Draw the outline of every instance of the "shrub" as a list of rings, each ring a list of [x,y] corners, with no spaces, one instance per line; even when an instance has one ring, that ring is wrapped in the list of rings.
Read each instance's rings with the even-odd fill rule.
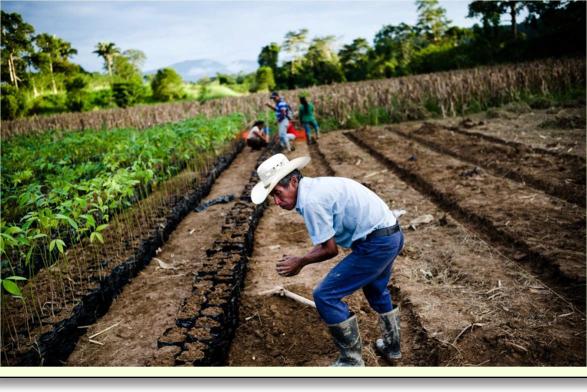
[[[75,112],[81,112],[88,111],[91,107],[91,100],[89,95],[84,90],[67,94],[66,105],[69,110]]]
[[[251,92],[262,91],[268,91],[274,89],[276,84],[274,78],[273,71],[270,67],[261,67],[257,70],[255,78],[255,83],[251,88]]]
[[[113,93],[111,89],[103,89],[90,93],[90,98],[92,107],[107,108],[113,106]]]
[[[157,72],[151,83],[151,86],[154,98],[159,101],[168,101],[185,98],[186,94],[183,90],[183,82],[181,76],[176,71],[171,68],[165,68],[157,71]]]
[[[18,90],[12,86],[8,85],[3,85],[1,89],[1,119],[14,119],[26,115],[30,107],[31,106],[27,95],[23,90]]]
[[[142,84],[134,82],[121,82],[117,83],[113,83],[112,88],[112,95],[115,101],[118,106],[123,108],[131,106],[135,104],[140,101],[144,94],[144,90]]]
[[[66,94],[50,94],[52,95],[47,95],[36,98],[33,102],[30,114],[49,114],[62,112],[67,109],[66,102]]]

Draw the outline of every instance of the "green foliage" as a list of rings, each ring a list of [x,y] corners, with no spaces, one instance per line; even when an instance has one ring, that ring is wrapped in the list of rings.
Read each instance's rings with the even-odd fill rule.
[[[142,84],[142,79],[140,71],[127,57],[121,55],[113,57],[112,68],[112,73],[115,82],[129,82],[137,84]]]
[[[183,90],[183,82],[181,76],[176,71],[171,68],[165,68],[157,71],[151,83],[152,94],[155,99],[162,102],[185,98],[185,93]]]
[[[138,82],[120,82],[112,84],[112,96],[117,105],[124,108],[131,106],[141,101],[145,94],[144,89],[142,83]]]
[[[7,292],[13,296],[14,297],[21,297],[22,293],[18,285],[14,282],[19,281],[26,281],[26,278],[19,276],[9,276],[5,278],[0,278],[1,287]]]
[[[342,47],[338,53],[339,61],[330,50],[324,50],[332,37],[315,37],[310,42],[308,29],[287,32],[281,47],[273,43],[263,47],[258,59],[260,66],[270,66],[273,70],[278,89],[290,89],[345,80],[353,81],[400,76],[474,67],[479,65],[528,60],[550,57],[572,56],[585,57],[587,31],[585,18],[586,12],[586,1],[538,2],[508,1],[472,1],[468,6],[468,18],[481,18],[482,27],[464,28],[452,26],[438,0],[416,0],[418,19],[416,24],[384,25],[375,35],[372,45],[360,37]],[[281,48],[291,59],[278,66],[273,66]],[[517,19],[523,9],[528,12],[524,21]],[[502,16],[510,25],[501,25]]]
[[[278,65],[278,61],[279,53],[281,49],[277,43],[273,42],[268,45],[263,47],[258,57],[258,61],[259,67],[267,67],[271,68],[272,72],[275,73],[277,69]]]
[[[269,66],[263,66],[257,69],[255,83],[251,89],[252,92],[263,91],[269,91],[274,89],[276,85],[274,78],[273,71]]]
[[[24,116],[31,107],[31,103],[26,93],[21,90],[17,90],[14,86],[3,84],[1,87],[1,94],[0,98],[2,119],[9,120]]]
[[[438,0],[416,0],[416,2],[418,13],[418,18],[417,27],[426,37],[430,41],[436,43],[440,42],[444,35],[451,21],[446,18],[446,10],[438,5]]]
[[[205,102],[206,100],[210,99],[211,89],[210,87],[211,83],[210,79],[206,77],[200,79],[197,84],[199,87],[199,92],[197,98],[197,100],[201,102]]]
[[[19,80],[22,80],[25,73],[27,64],[25,59],[33,53],[33,47],[32,43],[34,30],[33,26],[25,22],[18,13],[7,13],[1,10],[0,23],[0,43],[1,53],[0,57],[1,63],[1,80],[9,82],[18,90],[19,84]]]
[[[86,88],[87,88],[88,84],[89,84],[87,78],[82,75],[76,75],[76,76],[70,79],[65,82],[65,85],[67,92],[71,92],[80,91]]]
[[[143,130],[129,129],[119,129],[97,132],[92,130],[61,134],[57,132],[11,138],[3,143],[2,170],[2,209],[3,215],[0,221],[0,254],[4,260],[24,265],[45,246],[49,252],[63,253],[69,244],[87,236],[94,243],[101,243],[105,240],[101,233],[112,215],[123,210],[138,200],[138,194],[145,194],[153,187],[176,174],[207,151],[212,151],[233,138],[245,123],[242,115],[213,118],[197,117],[180,123],[163,125]]]
[[[235,84],[236,82],[236,77],[232,75],[218,73],[216,77],[216,79],[220,85],[228,85]]]
[[[87,79],[80,75],[79,75],[66,82],[67,95],[66,104],[67,108],[72,111],[77,112],[81,112],[89,110],[91,107],[91,100],[90,96],[85,89],[87,87],[88,83]]]
[[[35,43],[39,50],[32,58],[32,63],[40,70],[50,76],[52,85],[52,91],[55,95],[58,89],[55,77],[56,69],[62,68],[62,70],[71,71],[68,62],[69,57],[70,57],[77,53],[77,50],[71,47],[71,44],[54,35],[44,33],[36,36],[35,39]]]
[[[68,95],[61,93],[56,94],[44,95],[34,99],[32,106],[28,114],[48,114],[59,113],[67,110],[66,100]]]
[[[92,52],[103,58],[105,62],[105,68],[110,76],[112,76],[112,69],[114,57],[120,53],[120,49],[116,47],[115,43],[109,42],[100,42],[96,45],[96,49]]]
[[[358,81],[364,79],[369,73],[369,67],[370,57],[373,51],[366,40],[363,38],[356,38],[351,44],[345,45],[342,48],[339,52],[340,62],[345,76],[348,81]]]

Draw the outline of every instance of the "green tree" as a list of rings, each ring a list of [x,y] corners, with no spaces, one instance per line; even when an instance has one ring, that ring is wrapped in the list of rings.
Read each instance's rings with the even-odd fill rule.
[[[72,48],[71,44],[54,35],[43,33],[36,36],[34,40],[36,45],[40,49],[36,57],[38,69],[47,70],[51,78],[52,90],[55,95],[57,92],[57,88],[55,80],[55,75],[54,64],[61,62],[67,62],[68,58],[78,53],[76,49]]]
[[[140,101],[145,94],[145,89],[143,85],[142,77],[139,69],[124,53],[123,55],[115,56],[113,60],[112,69],[113,76],[112,93],[114,100],[119,107],[128,107],[133,105]]]
[[[272,68],[268,66],[262,66],[257,69],[255,77],[255,82],[252,89],[253,92],[262,91],[269,91],[274,89],[276,85]]]
[[[295,75],[297,68],[300,64],[300,60],[308,45],[307,43],[308,29],[303,28],[297,31],[290,31],[285,35],[284,42],[282,46],[285,52],[290,54],[292,57],[290,67],[291,65],[291,75]]]
[[[352,81],[357,81],[367,79],[369,75],[369,71],[370,57],[373,50],[364,38],[357,38],[350,44],[344,45],[338,53],[343,71],[347,80]]]
[[[2,64],[2,80],[6,80],[4,72],[8,71],[8,79],[13,86],[18,90],[21,79],[20,75],[26,72],[26,64],[23,60],[24,56],[33,52],[32,40],[34,31],[34,27],[25,22],[18,13],[7,13],[1,10],[0,24],[1,30],[0,41]]]
[[[374,40],[374,46],[375,56],[372,73],[374,77],[390,77],[396,75],[410,74],[410,63],[416,51],[420,50],[427,45],[427,40],[418,35],[418,29],[404,23],[398,25],[384,25],[376,34]]]
[[[78,75],[66,81],[65,85],[67,92],[66,106],[70,110],[76,112],[80,112],[88,110],[90,106],[89,99],[86,89],[88,85],[88,81],[86,77],[82,75]]]
[[[151,83],[152,92],[155,99],[159,101],[168,101],[176,99],[181,99],[185,97],[185,94],[183,90],[183,81],[180,75],[172,68],[166,68],[158,70]]]
[[[332,46],[336,40],[336,36],[331,36],[317,37],[312,40],[304,57],[303,62],[303,73],[299,78],[301,85],[330,84],[334,82],[340,82],[345,80],[344,76],[338,56],[333,50]]]
[[[127,49],[129,50],[125,50],[122,54],[129,62],[139,70],[142,69],[143,66],[146,60],[146,55],[143,51],[136,49]]]
[[[1,118],[4,120],[11,120],[26,115],[30,107],[30,103],[24,90],[19,90],[13,85],[3,83],[1,86],[0,101],[1,109],[0,107]]]
[[[281,50],[280,46],[277,43],[273,42],[268,45],[263,47],[258,57],[258,63],[260,67],[267,67],[271,68],[274,73],[276,72],[277,68],[278,59],[280,50]]]
[[[124,55],[120,55],[114,57],[112,64],[112,75],[115,81],[124,81],[131,82],[142,83],[142,77],[140,71],[131,61],[131,60]]]
[[[478,1],[472,1],[468,6],[468,18],[481,17],[483,28],[485,34],[491,33],[492,37],[496,39],[501,17],[501,11],[498,2],[477,0]]]
[[[113,42],[101,42],[96,45],[96,50],[93,51],[94,54],[95,52],[98,56],[103,58],[105,62],[105,67],[107,70],[110,77],[112,77],[112,66],[114,57],[121,53],[120,51]]]
[[[446,10],[439,5],[437,0],[416,0],[418,15],[417,28],[427,36],[433,43],[439,43],[449,26],[451,21],[446,18]]]

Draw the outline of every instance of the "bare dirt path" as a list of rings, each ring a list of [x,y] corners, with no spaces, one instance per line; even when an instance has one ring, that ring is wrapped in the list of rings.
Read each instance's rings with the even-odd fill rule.
[[[165,245],[150,264],[124,288],[123,292],[116,298],[108,312],[83,335],[67,362],[67,366],[147,366],[157,349],[157,340],[168,327],[175,325],[175,318],[182,299],[191,293],[193,276],[206,256],[205,251],[220,232],[223,216],[235,202],[225,204],[217,204],[202,212],[192,212],[179,224]],[[250,176],[260,152],[252,152],[246,147],[226,171],[217,179],[206,200],[232,193],[237,199]],[[100,343],[91,343],[88,337],[113,325],[115,327],[97,336],[93,340]],[[166,264],[160,265],[158,259]]]

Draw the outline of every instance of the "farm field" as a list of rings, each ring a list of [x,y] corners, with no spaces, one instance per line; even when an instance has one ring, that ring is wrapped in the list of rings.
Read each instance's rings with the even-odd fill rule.
[[[580,152],[585,150],[585,130],[562,118],[580,116],[582,108],[532,110],[536,125],[528,120],[529,113],[515,113],[510,106],[499,117],[489,112],[465,118],[410,122],[326,133],[316,146],[298,142],[290,158],[309,154],[313,160],[303,173],[307,176],[337,175],[356,179],[379,194],[391,208],[408,211],[400,220],[407,242],[395,265],[391,284],[394,301],[401,309],[402,355],[396,366],[585,366],[585,161]],[[76,283],[53,288],[48,293],[66,292],[67,303],[60,305],[56,296],[39,298],[44,323],[26,327],[26,309],[16,307],[3,318],[2,364],[44,364],[74,366],[328,366],[338,355],[326,328],[314,309],[285,298],[260,294],[279,284],[309,299],[317,282],[341,258],[308,266],[294,278],[282,278],[275,273],[275,262],[285,254],[300,255],[311,246],[302,219],[294,212],[284,211],[270,203],[256,207],[249,200],[250,188],[258,181],[253,169],[274,150],[254,152],[238,143],[221,152],[222,171],[210,163],[202,174],[188,171],[169,180],[183,183],[208,184],[206,192],[192,185],[182,189],[192,200],[170,227],[167,216],[178,196],[173,196],[167,209],[162,202],[159,218],[147,218],[147,208],[136,209],[147,220],[129,235],[114,226],[105,231],[104,242],[121,245],[96,249],[95,261],[112,260],[105,265],[96,264],[86,286],[95,289],[84,297]],[[368,366],[387,366],[371,347],[379,333],[376,316],[359,292],[347,299],[351,308],[358,316],[364,345],[363,356]],[[78,276],[77,263],[61,264],[40,271],[35,278],[50,286],[52,276]],[[164,234],[138,260],[132,259],[135,247],[161,223]],[[229,195],[235,198],[194,213],[193,208],[201,202]],[[524,139],[514,137],[504,129],[522,129]],[[433,217],[429,223],[410,223],[426,214]],[[138,203],[150,203],[156,192]],[[55,331],[68,330],[73,338]],[[63,323],[63,314],[75,314]],[[76,261],[77,249],[68,254]],[[553,127],[537,127],[545,122]],[[192,180],[177,180],[188,175]]]
[[[584,208],[549,196],[533,187],[498,176],[492,176],[487,169],[474,170],[475,166],[435,152],[408,138],[398,136],[394,131],[448,127],[455,118],[430,124],[417,122],[327,134],[309,152],[314,159],[304,173],[309,176],[338,175],[354,178],[384,197],[391,208],[408,210],[400,220],[406,236],[406,246],[396,262],[392,284],[395,302],[402,308],[402,357],[397,366],[434,366],[585,365],[585,326],[584,303],[585,287]],[[326,366],[336,358],[337,352],[315,310],[286,298],[264,296],[259,294],[278,284],[309,299],[313,288],[337,260],[307,266],[296,278],[281,278],[274,271],[275,261],[285,254],[299,255],[311,246],[300,217],[271,205],[257,231],[254,255],[251,260],[241,307],[240,325],[231,349],[228,363],[233,366]],[[347,299],[350,307],[358,316],[364,345],[363,356],[368,366],[387,366],[374,352],[372,345],[379,334],[376,316],[359,292]],[[512,200],[507,220],[519,242],[511,244],[486,230],[459,210],[460,204],[476,213],[486,213],[493,230],[505,223],[499,213],[508,206],[508,199]],[[420,171],[430,170],[439,176],[428,180],[437,187],[446,182],[443,195],[453,203],[446,203],[414,179]],[[559,142],[584,148],[584,131],[578,138],[571,132]],[[428,213],[434,219],[430,224],[409,226],[412,220]],[[537,213],[546,206],[529,208],[540,199],[554,208],[546,214]],[[509,197],[503,200],[488,192],[492,190],[507,190]],[[575,173],[584,173],[584,159],[570,169]],[[491,134],[493,121],[483,116],[487,132]],[[492,162],[492,150],[488,148],[481,157]],[[534,266],[535,258],[554,265]],[[563,227],[551,226],[559,220],[572,225]],[[450,191],[468,192],[459,199]],[[538,249],[531,256],[527,254],[533,243]],[[540,160],[529,160],[526,165],[540,165]],[[516,202],[516,192],[521,192],[523,203]],[[394,170],[390,161],[407,170]],[[441,170],[444,160],[449,161],[447,169]],[[541,236],[542,244],[536,244],[535,236]],[[520,120],[511,118],[510,128]],[[442,143],[451,145],[448,136]],[[578,183],[585,193],[585,183]],[[364,141],[364,147],[353,141]],[[460,175],[468,170],[472,175]],[[297,150],[296,155],[308,154]]]

